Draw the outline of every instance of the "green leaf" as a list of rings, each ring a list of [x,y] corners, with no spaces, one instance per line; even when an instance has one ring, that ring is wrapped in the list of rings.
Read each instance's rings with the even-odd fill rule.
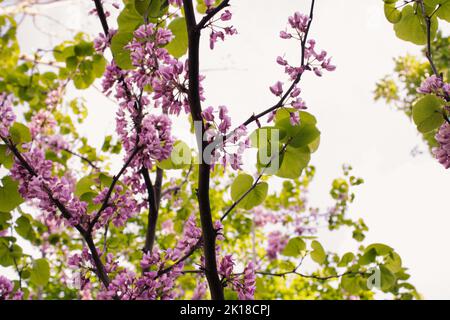
[[[391,270],[383,265],[380,266],[381,280],[381,290],[385,292],[388,292],[394,285],[396,281],[396,277],[395,276]]]
[[[33,265],[30,276],[30,281],[37,286],[44,286],[48,283],[50,276],[50,268],[48,263],[46,259],[36,259],[38,260],[34,260]]]
[[[12,219],[12,215],[8,212],[0,212],[0,231],[7,229],[10,225],[10,220]],[[1,242],[0,244],[1,246]]]
[[[267,195],[268,191],[268,184],[265,182],[260,182],[241,200],[238,206],[248,210],[263,203]],[[244,194],[250,190],[254,182],[253,177],[247,174],[239,174],[233,182],[231,186],[231,197],[234,202],[238,201]]]
[[[18,259],[22,256],[23,252],[22,248],[18,245],[17,244],[13,244],[10,246],[8,246],[9,241],[5,241],[4,239],[0,238],[1,242],[0,243],[0,265],[4,267],[12,266],[14,263],[14,259]]]
[[[310,126],[316,126],[317,122],[316,118],[311,114],[307,112],[303,111],[298,111],[292,108],[284,108],[278,110],[275,116],[275,127],[284,130],[286,133],[285,141],[292,137],[295,137],[300,134],[302,128],[307,125]],[[290,112],[298,112],[300,120],[300,125],[292,125],[290,121]]]
[[[75,194],[77,197],[81,197],[83,195],[87,193],[92,193],[95,191],[91,188],[96,185],[96,182],[93,176],[87,176],[82,178],[77,182],[77,183],[75,187]]]
[[[426,133],[436,129],[441,126],[444,121],[442,113],[442,108],[444,104],[443,100],[435,96],[431,95],[427,95],[418,101],[413,107],[413,119],[418,129],[422,133]]]
[[[0,165],[2,165],[7,169],[11,169],[12,166],[14,162],[14,158],[12,153],[11,153],[6,145],[0,145]]]
[[[135,9],[141,16],[149,18],[158,18],[160,13],[161,4],[161,0],[134,0]]]
[[[423,45],[427,43],[427,36],[425,23],[422,14],[421,9],[414,10],[413,6],[408,5],[403,8],[402,13],[401,11],[402,16],[400,21],[394,25],[394,29],[397,37],[403,40],[411,42],[418,45]],[[436,17],[431,17],[431,37],[433,40],[437,32],[438,26],[438,22]]]
[[[384,6],[384,12],[386,17],[388,21],[395,24],[396,23],[397,23],[401,20],[402,16],[402,12],[397,9],[394,2],[393,4],[390,3],[385,3]]]
[[[169,158],[159,162],[157,162],[157,166],[162,169],[167,170],[175,170],[182,169],[187,166],[191,164],[192,160],[192,152],[189,146],[184,142],[179,140],[174,143],[173,149]]]
[[[323,264],[325,262],[326,258],[326,253],[324,249],[320,243],[318,241],[314,240],[311,244],[311,248],[313,249],[310,254],[312,259],[319,264]]]
[[[375,262],[375,261],[377,254],[376,250],[372,248],[370,250],[366,250],[362,256],[359,259],[358,263],[362,265],[367,265],[371,263]]]
[[[289,145],[295,148],[306,147],[315,142],[320,136],[320,132],[315,125],[310,125],[301,123],[303,124],[300,125],[300,129],[297,135],[290,141]]]
[[[299,178],[303,171],[307,167],[311,157],[310,151],[308,147],[300,148],[295,148],[288,146],[284,152],[281,156],[280,163],[281,163],[280,168],[275,175],[282,178],[293,179]]]
[[[10,133],[11,138],[14,143],[17,144],[27,143],[31,141],[31,134],[29,128],[25,125],[21,123],[17,122],[15,122],[11,127],[9,131]]]
[[[93,58],[93,73],[96,78],[97,78],[101,77],[104,73],[106,66],[107,62],[105,58],[103,56],[99,55],[94,55]]]
[[[340,267],[345,267],[354,260],[355,256],[353,253],[349,252],[345,254],[344,254],[339,262],[337,266]]]
[[[132,32],[124,32],[120,31],[114,35],[111,41],[111,49],[113,56],[115,62],[120,68],[125,70],[133,68],[130,56],[130,52],[124,48],[128,43],[132,40],[133,36]]]
[[[359,280],[356,276],[352,275],[344,275],[341,279],[341,287],[346,291],[351,294],[357,294],[360,290],[361,288],[359,284]]]
[[[0,211],[4,212],[8,212],[14,210],[18,206],[24,202],[24,201],[18,191],[18,182],[12,180],[12,177],[7,176],[2,179],[2,187],[0,187]]]
[[[129,1],[125,6],[121,13],[119,15],[117,19],[118,24],[119,28],[118,32],[133,32],[139,25],[143,24],[144,20],[140,14],[136,9],[134,3],[134,1]]]
[[[388,257],[387,257],[385,265],[388,268],[394,273],[401,271],[402,267],[402,262],[401,258],[397,253],[393,252],[392,251]]]
[[[20,216],[16,221],[16,225],[15,230],[19,235],[25,239],[30,240],[34,240],[36,236],[34,231],[30,223],[30,220],[25,216]]]
[[[169,25],[168,28],[174,36],[174,38],[171,42],[166,45],[166,48],[170,54],[174,56],[175,58],[179,58],[184,55],[187,51],[188,47],[188,37],[186,27],[186,22],[184,17],[174,19]]]
[[[291,238],[288,243],[284,249],[282,253],[285,256],[292,257],[296,257],[300,256],[302,252],[306,249],[306,244],[303,239],[302,240],[300,237]]]
[[[439,18],[444,20],[448,22],[450,22],[450,0],[438,0],[440,6],[436,13]]]
[[[376,254],[380,256],[384,256],[393,252],[393,248],[384,244],[379,243],[375,243],[370,245],[365,249],[365,252],[372,250],[372,249],[375,250]]]

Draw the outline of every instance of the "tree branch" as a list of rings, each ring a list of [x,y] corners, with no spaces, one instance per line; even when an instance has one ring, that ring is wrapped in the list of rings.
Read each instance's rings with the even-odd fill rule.
[[[264,116],[284,106],[284,103],[291,93],[295,87],[300,81],[303,73],[300,73],[294,80],[290,87],[276,104],[269,108],[255,115],[255,114],[251,115],[248,119],[239,126],[247,126],[252,123],[258,120]],[[301,42],[301,67],[306,67],[305,54],[306,46],[309,33],[314,16],[315,0],[312,0],[311,4],[309,18],[310,16],[310,21],[309,21],[305,35]],[[233,134],[234,130],[224,137],[224,141],[228,140],[231,136]]]
[[[198,199],[203,237],[206,275],[213,300],[224,300],[223,287],[218,275],[216,257],[216,232],[213,225],[209,194],[210,182],[210,165],[206,163],[203,158],[205,149],[208,145],[203,139],[205,130],[201,113],[202,112],[199,88],[199,56],[200,30],[197,25],[192,0],[183,0],[183,4],[185,12],[186,24],[188,35],[188,50],[189,86],[188,97],[193,121],[200,121],[202,124],[201,128],[196,127],[196,134],[200,141],[198,147],[200,156],[202,157],[199,166],[199,175],[197,195]]]
[[[143,176],[147,190],[148,196],[149,211],[148,218],[146,235],[145,244],[143,250],[146,253],[152,252],[153,247],[155,238],[157,220],[158,218],[158,210],[157,199],[154,186],[153,185],[151,179],[149,175],[148,169],[142,167],[141,171],[141,175]],[[149,270],[143,270],[144,272]]]
[[[97,13],[101,22],[104,33],[107,38],[109,34],[109,28],[105,12],[104,11],[103,6],[101,2],[101,0],[94,0]]]
[[[293,138],[290,138],[283,147],[277,155],[272,156],[269,162],[268,162],[252,185],[240,198],[233,203],[221,217],[221,221],[223,221],[237,206],[257,185],[261,179],[267,169],[275,158],[280,156],[285,152],[287,147],[292,139]]]
[[[437,69],[437,68],[433,59],[432,52],[432,47],[431,43],[432,39],[431,34],[431,25],[432,23],[431,18],[434,13],[430,16],[426,15],[424,0],[417,0],[421,8],[423,18],[425,22],[426,28],[427,39],[426,50],[426,57],[428,60],[430,64],[431,69],[435,76],[442,80],[443,80],[442,73],[441,75]],[[445,92],[444,91],[444,95],[447,102],[450,101],[450,96]]]
[[[196,27],[199,30],[203,29],[210,20],[218,13],[226,7],[230,5],[229,4],[230,0],[223,0],[218,6],[214,8],[207,12],[207,13],[201,20]]]
[[[126,170],[134,158],[142,148],[143,147],[135,147],[134,151],[132,153],[121,169],[117,175],[113,177],[113,180],[109,188],[101,207],[92,221],[90,222],[88,231],[90,233],[95,225],[98,221],[102,213],[109,205],[108,203],[116,185],[118,182],[120,178]]]
[[[74,226],[77,231],[81,234],[89,248],[96,268],[98,277],[106,288],[108,287],[110,280],[106,272],[104,265],[99,256],[92,237],[91,230],[87,230],[79,224]],[[9,140],[3,137],[1,138],[17,159],[24,168],[34,177],[38,177],[38,174],[36,172],[23,156],[14,144]],[[64,204],[54,197],[49,187],[43,183],[42,184],[43,188],[47,194],[50,200],[60,211],[64,218],[68,220],[71,218],[71,214],[64,205]]]
[[[99,167],[92,161],[82,155],[75,152],[67,148],[63,148],[62,150],[67,152],[72,155],[79,158],[83,161],[85,162],[94,169],[99,170]]]

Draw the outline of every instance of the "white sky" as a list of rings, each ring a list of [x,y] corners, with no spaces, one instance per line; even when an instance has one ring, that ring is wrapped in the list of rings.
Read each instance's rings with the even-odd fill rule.
[[[393,69],[393,57],[410,53],[418,53],[419,48],[397,39],[390,24],[384,18],[381,0],[318,0],[311,37],[317,40],[318,47],[328,51],[338,68],[334,73],[327,73],[322,79],[309,74],[301,82],[302,94],[311,112],[317,116],[322,135],[322,142],[318,152],[313,155],[312,162],[318,169],[310,194],[311,202],[324,208],[330,203],[328,192],[332,179],[340,175],[342,163],[349,163],[355,168],[354,173],[364,178],[366,183],[357,189],[356,200],[351,209],[353,217],[363,217],[370,229],[366,243],[383,242],[395,248],[412,274],[412,282],[425,297],[431,299],[450,299],[450,279],[444,275],[450,264],[448,245],[450,241],[450,211],[448,207],[448,194],[449,174],[426,153],[413,158],[409,152],[417,145],[426,152],[413,124],[402,114],[373,101],[373,91],[376,81]],[[279,30],[284,28],[288,16],[297,11],[308,12],[310,0],[282,0],[272,1],[250,0],[241,1],[233,0],[233,24],[240,33],[223,43],[218,43],[214,51],[209,50],[206,36],[202,46],[201,68],[207,77],[205,84],[208,105],[228,105],[235,125],[242,122],[252,113],[264,110],[276,101],[267,88],[277,80],[288,81],[275,61],[276,56],[285,54],[290,61],[296,61],[298,49],[294,41],[285,41],[278,38]],[[94,144],[101,145],[103,135],[113,131],[115,107],[95,90],[81,92],[88,100],[90,116],[82,129]],[[86,9],[69,5],[65,1],[52,7],[47,14],[77,29],[96,34],[101,31],[99,22],[93,17],[86,18]],[[36,31],[29,18],[23,24],[20,32],[23,49],[49,48],[60,40],[52,40]],[[354,245],[350,232],[339,232],[331,237],[326,237],[325,246],[339,251],[352,249]],[[57,25],[50,23],[52,32],[63,33]],[[177,133],[188,126],[180,122]],[[48,29],[47,23],[41,21],[42,29]],[[450,31],[448,24],[442,25],[444,31]]]

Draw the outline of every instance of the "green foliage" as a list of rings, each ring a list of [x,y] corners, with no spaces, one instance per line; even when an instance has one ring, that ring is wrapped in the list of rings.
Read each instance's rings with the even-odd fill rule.
[[[384,12],[387,20],[394,25],[394,30],[398,38],[419,45],[423,45],[427,43],[427,20],[429,20],[430,26],[430,36],[432,41],[436,36],[439,24],[438,18],[448,21],[449,3],[447,0],[424,0],[424,11],[420,2],[418,1],[413,1],[409,3],[403,3],[399,1],[389,0],[384,0]]]
[[[184,17],[173,19],[168,26],[168,27],[174,35],[174,39],[168,44],[167,44],[166,48],[170,54],[177,58],[181,57],[187,52],[188,46],[188,38],[186,26],[186,22]]]
[[[2,187],[1,185],[0,190],[0,212],[9,212],[13,210],[18,206],[24,202],[18,191],[18,182],[14,181],[11,177],[7,176],[1,180]]]
[[[394,29],[397,37],[403,40],[411,42],[418,45],[425,45],[427,41],[427,37],[425,23],[420,7],[415,9],[411,6],[407,5],[409,6],[405,6],[401,12],[401,20],[394,25]],[[436,34],[438,27],[438,22],[436,16],[431,19],[431,35],[433,39]]]
[[[31,224],[32,218],[31,216],[22,215],[21,217],[16,220],[16,225],[15,230],[19,236],[20,235],[24,239],[32,241],[36,239],[36,235]]]
[[[114,60],[117,65],[124,70],[131,69],[132,65],[129,51],[124,48],[133,38],[132,32],[119,31],[118,33],[114,35],[111,41],[111,45],[110,47],[113,54]]]
[[[442,99],[431,95],[427,95],[414,104],[412,113],[413,119],[420,133],[426,133],[436,129],[440,127],[444,121],[443,111],[443,107],[445,103]]]
[[[314,240],[313,242],[312,240],[311,246],[312,250],[310,254],[312,259],[316,262],[320,264],[323,264],[326,260],[326,253],[324,249],[320,243],[318,241]]]
[[[15,122],[11,127],[9,131],[11,139],[15,144],[19,144],[27,143],[31,141],[31,134],[29,128],[23,124],[18,122]]]
[[[238,201],[241,197],[245,195],[245,197],[239,202],[238,206],[248,210],[263,203],[267,195],[268,191],[268,184],[265,182],[260,182],[252,189],[254,183],[254,179],[250,175],[246,174],[239,174],[233,182],[231,186],[231,197],[234,201]],[[251,189],[250,193],[248,191]]]
[[[60,69],[59,77],[69,77],[73,79],[74,84],[77,89],[88,89],[97,77],[98,78],[102,76],[106,66],[106,59],[101,55],[95,53],[92,41],[88,41],[82,33],[76,35],[73,41],[66,41],[54,48],[53,54],[56,61],[65,63],[65,68]]]
[[[157,162],[157,166],[162,169],[167,170],[176,170],[184,168],[187,166],[191,165],[192,161],[192,151],[188,145],[184,141],[179,140],[174,143],[172,152],[169,158],[162,161]]]
[[[284,256],[293,257],[299,257],[306,248],[306,244],[304,240],[300,237],[295,237],[291,239],[290,239],[288,243],[284,249],[282,253]]]
[[[395,66],[393,74],[386,76],[376,84],[375,95],[375,100],[383,100],[400,112],[402,112],[409,118],[413,118],[413,107],[416,102],[421,100],[424,96],[416,91],[417,89],[426,78],[430,75],[431,69],[428,60],[424,57],[416,57],[411,55],[395,58]],[[448,62],[450,58],[450,42],[449,37],[445,37],[439,31],[435,40],[432,44],[433,50],[433,60],[440,73],[441,71],[445,79],[449,79],[450,74],[450,70]],[[425,133],[421,133],[422,138],[428,146],[430,151],[438,145],[435,139],[436,129]],[[436,123],[440,120],[435,113],[429,115],[435,119]],[[425,56],[426,50],[424,47],[423,53]]]
[[[50,269],[48,261],[45,259],[36,259],[38,260],[34,260],[30,276],[30,281],[37,286],[43,286],[47,284],[49,280],[50,276]]]

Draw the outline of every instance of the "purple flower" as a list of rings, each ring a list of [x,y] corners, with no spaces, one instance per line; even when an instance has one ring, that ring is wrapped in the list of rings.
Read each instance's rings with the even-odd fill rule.
[[[11,281],[9,280],[5,277],[0,275],[0,300],[7,300],[9,299],[14,287]]]
[[[12,109],[12,97],[7,95],[6,93],[2,93],[1,95],[0,93],[0,135],[6,138],[9,134],[9,129],[13,123],[15,121],[16,117]]]
[[[419,93],[427,94],[432,93],[436,93],[443,85],[443,83],[441,79],[435,75],[433,75],[424,80],[424,81],[421,85],[418,90]]]
[[[225,255],[222,259],[219,264],[218,270],[220,275],[221,275],[225,278],[230,280],[232,276],[234,266],[234,262],[232,258],[232,255]]]
[[[286,246],[288,241],[288,236],[284,235],[279,231],[274,231],[268,234],[268,241],[267,254],[270,260],[276,259],[278,254],[283,251],[284,247]]]
[[[433,149],[433,153],[438,160],[444,167],[446,169],[450,169],[450,127],[449,123],[445,122],[440,128],[437,133],[435,137],[438,143],[439,143],[439,147]]]
[[[274,85],[270,87],[270,91],[275,95],[277,96],[281,96],[283,93],[283,83],[279,81],[277,81]]]

